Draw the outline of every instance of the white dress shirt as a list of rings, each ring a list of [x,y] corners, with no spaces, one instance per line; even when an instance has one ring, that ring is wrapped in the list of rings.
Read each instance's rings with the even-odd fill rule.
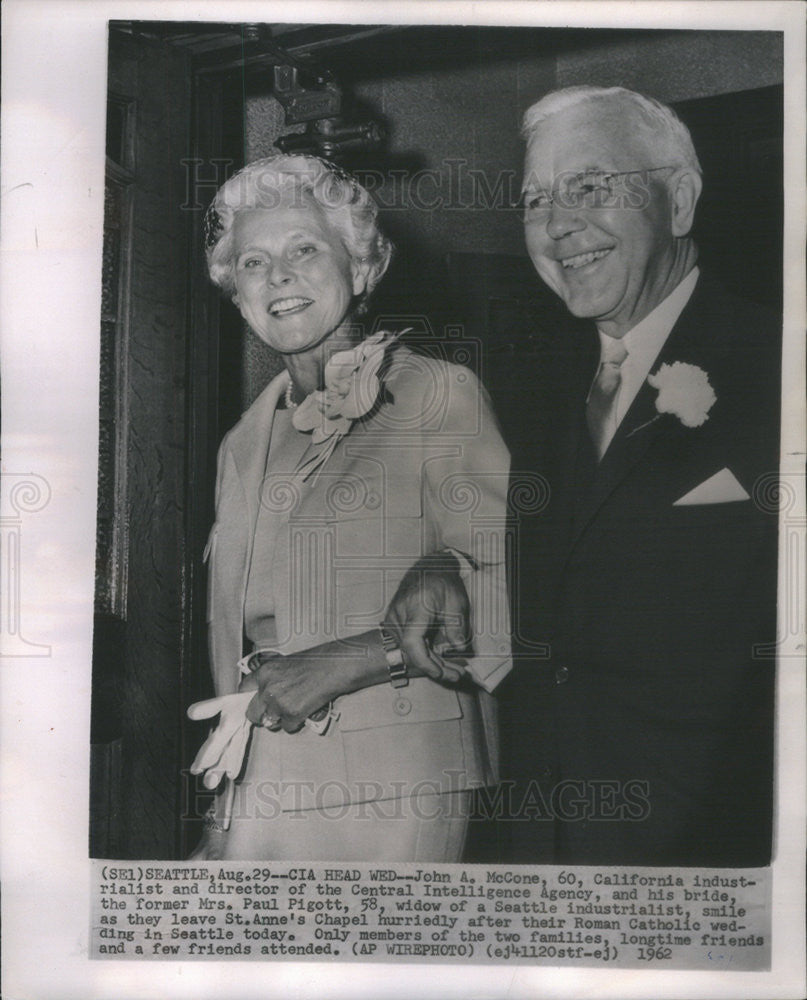
[[[677,320],[692,295],[699,276],[697,265],[662,302],[639,323],[623,336],[622,342],[628,353],[620,368],[621,382],[616,402],[615,419],[609,433],[612,438],[652,368]],[[609,337],[598,329],[601,351],[601,362],[607,356],[605,346]]]

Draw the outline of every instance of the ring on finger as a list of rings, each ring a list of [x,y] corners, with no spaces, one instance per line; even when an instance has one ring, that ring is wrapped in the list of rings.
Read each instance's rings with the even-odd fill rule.
[[[261,717],[260,724],[263,728],[271,729],[277,727],[280,723],[280,717],[272,713],[268,710],[265,710]]]

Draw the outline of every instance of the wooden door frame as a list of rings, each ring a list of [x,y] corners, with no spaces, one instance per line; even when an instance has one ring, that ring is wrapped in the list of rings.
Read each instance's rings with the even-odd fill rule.
[[[209,799],[196,793],[197,783],[186,771],[200,744],[201,726],[188,723],[183,711],[188,704],[213,695],[207,656],[206,571],[203,561],[204,546],[214,517],[214,488],[217,450],[222,434],[219,416],[220,406],[222,322],[233,322],[222,308],[221,296],[208,280],[203,237],[204,211],[221,183],[242,165],[243,140],[233,142],[232,130],[225,129],[225,117],[239,92],[238,81],[231,72],[213,73],[194,70],[192,78],[192,152],[186,165],[189,242],[187,345],[186,486],[180,696],[181,707],[180,778],[177,788],[177,857],[186,857],[201,833],[200,819]]]

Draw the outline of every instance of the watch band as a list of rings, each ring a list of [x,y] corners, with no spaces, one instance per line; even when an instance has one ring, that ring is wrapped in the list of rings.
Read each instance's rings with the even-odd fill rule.
[[[407,665],[404,658],[403,653],[398,644],[396,637],[381,624],[379,630],[386,659],[390,682],[393,687],[398,688],[408,685],[409,681]]]

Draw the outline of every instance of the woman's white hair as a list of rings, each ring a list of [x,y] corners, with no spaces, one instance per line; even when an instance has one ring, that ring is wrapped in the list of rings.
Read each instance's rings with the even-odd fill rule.
[[[366,300],[387,269],[393,249],[391,242],[381,231],[377,221],[378,207],[366,189],[351,175],[336,165],[315,156],[277,154],[251,163],[235,174],[219,189],[205,216],[205,239],[207,262],[211,281],[232,299],[235,292],[233,225],[236,215],[243,210],[278,207],[284,193],[290,191],[293,196],[308,195],[325,211],[339,232],[351,258],[369,267],[366,287],[357,304],[357,312],[364,308]]]
[[[580,85],[553,91],[528,108],[523,117],[522,135],[528,141],[540,125],[548,119],[584,103],[602,103],[617,107],[634,121],[636,134],[642,137],[655,157],[665,161],[663,165],[687,167],[701,174],[701,167],[688,128],[669,107],[656,100],[622,87],[599,87]]]

